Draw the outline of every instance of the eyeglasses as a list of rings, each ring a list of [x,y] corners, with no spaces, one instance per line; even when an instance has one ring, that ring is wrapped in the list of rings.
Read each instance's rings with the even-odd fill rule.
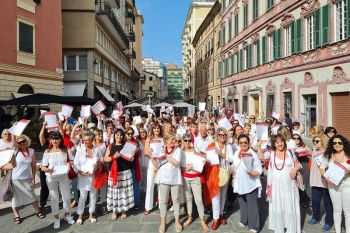
[[[51,140],[60,140],[60,137],[52,137]]]
[[[126,135],[133,135],[133,133],[126,133]]]
[[[333,146],[338,144],[339,145],[343,145],[343,142],[339,141],[334,141],[333,144]]]
[[[243,141],[238,143],[241,145],[248,145],[248,142],[247,141]]]
[[[300,138],[299,137],[295,137],[292,139],[296,140],[300,140]]]
[[[23,140],[16,143],[20,145],[21,144],[23,144],[27,141]]]
[[[327,133],[335,133],[335,131],[333,130],[331,130]]]
[[[177,143],[182,143],[182,140],[176,140]]]
[[[317,144],[321,141],[319,140],[312,140],[314,144],[315,143]]]
[[[252,119],[256,119],[254,118],[249,118]]]
[[[218,137],[226,137],[228,135],[224,134],[218,134]]]
[[[215,129],[213,128],[209,128],[210,129],[207,129],[211,131]]]
[[[182,140],[185,142],[191,142],[191,140]]]

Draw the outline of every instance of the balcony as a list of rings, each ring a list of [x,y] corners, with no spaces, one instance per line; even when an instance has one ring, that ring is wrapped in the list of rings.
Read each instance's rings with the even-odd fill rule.
[[[125,19],[126,19],[126,23],[129,24],[130,24],[134,25],[135,23],[135,17],[134,13],[130,10],[126,10]]]
[[[137,69],[133,66],[131,68],[131,77],[137,80],[145,80],[145,76],[143,74],[141,77],[141,75]]]
[[[95,9],[95,11],[97,15],[107,27],[111,32],[114,37],[119,43],[122,47],[124,49],[128,49],[129,47],[129,40],[118,20],[115,14],[112,9],[111,5],[109,3],[105,2],[96,2]]]
[[[127,55],[129,59],[136,59],[136,53],[134,49],[132,47],[130,50],[129,48]]]
[[[131,27],[129,30],[129,35],[128,36],[130,41],[135,42],[136,40],[136,36],[134,31]]]

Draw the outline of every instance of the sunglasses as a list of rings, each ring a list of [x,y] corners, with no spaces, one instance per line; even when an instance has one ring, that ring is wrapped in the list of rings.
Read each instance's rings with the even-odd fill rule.
[[[27,141],[24,140],[22,141],[17,142],[17,144],[23,144]]]
[[[239,142],[240,145],[248,145],[248,142],[246,141],[242,141],[244,142]]]
[[[299,137],[295,137],[292,139],[296,140],[300,140],[300,138]]]
[[[52,137],[51,140],[60,140],[60,137]]]
[[[126,135],[133,135],[133,133],[126,133]]]
[[[333,145],[338,145],[336,144],[340,145],[343,145],[343,142],[335,141],[334,140]]]
[[[320,140],[312,140],[314,144],[315,142],[316,144],[320,142]]]
[[[182,140],[185,142],[191,142],[191,140]]]
[[[252,119],[256,119],[254,118],[249,118]]]
[[[219,137],[226,137],[228,135],[224,134],[218,134]]]
[[[182,143],[182,140],[176,140],[177,143]]]
[[[214,128],[210,128],[207,130],[211,130],[209,131],[214,130]]]
[[[233,122],[233,124],[239,124],[239,122]]]

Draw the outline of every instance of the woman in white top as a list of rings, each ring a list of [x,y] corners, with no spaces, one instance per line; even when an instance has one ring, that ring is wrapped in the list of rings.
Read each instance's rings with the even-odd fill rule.
[[[238,193],[239,197],[240,215],[240,221],[239,226],[242,227],[248,226],[251,233],[257,232],[260,228],[259,219],[259,210],[257,198],[260,197],[262,185],[261,186],[260,176],[262,173],[262,168],[260,160],[255,152],[249,147],[250,143],[250,137],[245,134],[241,134],[238,138],[238,142],[241,148],[234,154],[232,167],[234,172],[233,175],[233,188],[235,193]]]
[[[34,149],[29,148],[31,141],[29,137],[23,134],[15,139],[15,157],[17,166],[13,169],[12,174],[12,183],[13,187],[14,195],[12,199],[12,207],[15,217],[13,222],[17,224],[21,223],[21,220],[18,207],[29,204],[32,204],[36,212],[36,216],[41,219],[46,216],[39,210],[38,201],[36,195],[34,191],[35,181],[36,163]]]
[[[7,130],[9,129],[4,129],[1,134],[0,145],[0,150],[7,149],[12,149],[13,147],[13,141],[11,133]]]
[[[218,128],[216,135],[216,139],[214,145],[216,153],[219,157],[219,168],[225,170],[228,174],[230,170],[230,165],[233,161],[233,150],[231,145],[227,144],[228,132],[223,128]],[[216,230],[220,224],[225,225],[228,223],[223,215],[226,200],[228,185],[228,181],[224,186],[220,187],[218,192],[216,196],[212,197],[213,221],[211,226],[212,230]],[[209,144],[208,149],[211,147]]]
[[[159,228],[159,232],[164,233],[166,229],[166,218],[167,206],[170,190],[172,199],[175,218],[175,228],[176,232],[182,232],[182,226],[179,219],[179,211],[180,207],[179,202],[179,186],[182,185],[182,180],[180,166],[181,157],[181,153],[182,153],[180,148],[175,148],[175,139],[176,135],[170,131],[164,138],[166,144],[164,148],[165,158],[158,161],[158,172],[156,177],[156,181],[159,185],[159,197],[160,209],[161,223]]]
[[[264,154],[259,146],[258,151],[258,155],[261,160],[269,160],[266,194],[269,202],[269,229],[279,233],[285,232],[285,228],[287,229],[287,233],[301,233],[301,222],[299,198],[299,193],[296,180],[295,180],[297,172],[300,170],[301,166],[296,157],[290,150],[287,150],[286,139],[280,134],[271,136],[271,147],[272,151],[266,151]]]
[[[79,200],[77,213],[79,217],[76,223],[80,226],[83,222],[83,214],[87,197],[89,191],[89,219],[92,223],[96,223],[96,219],[93,215],[95,210],[96,202],[97,190],[93,186],[93,182],[95,174],[95,169],[99,169],[102,167],[98,167],[99,162],[103,159],[100,151],[98,147],[93,144],[94,138],[94,134],[88,131],[83,134],[83,140],[85,147],[84,149],[80,148],[77,151],[74,160],[74,167],[78,173],[78,188],[80,191],[80,196]]]
[[[349,200],[350,192],[350,143],[348,139],[341,135],[335,135],[330,139],[326,150],[324,154],[329,161],[328,167],[335,163],[336,164],[341,164],[345,170],[345,175],[338,186],[331,183],[328,184],[329,191],[330,195],[333,205],[333,210],[334,224],[336,233],[341,233],[341,229],[342,213],[344,210],[346,233],[350,233],[350,198]],[[325,171],[325,168],[320,168],[322,174],[324,175]]]
[[[287,149],[290,150],[295,151],[296,147],[297,149],[297,145],[296,143],[293,139],[292,136],[292,132],[289,126],[280,126],[278,129],[277,133],[281,134],[285,139],[286,141]]]
[[[70,214],[70,204],[71,196],[70,183],[68,177],[68,164],[74,159],[70,151],[65,148],[63,144],[63,137],[57,130],[50,135],[49,139],[51,147],[44,152],[43,158],[41,166],[41,170],[46,173],[47,184],[49,189],[51,200],[51,209],[54,216],[54,229],[60,229],[59,208],[59,191],[60,189],[63,202],[63,207],[65,211],[65,215],[64,220],[70,224],[74,224],[75,222],[73,218]]]
[[[152,123],[150,127],[151,127],[150,135],[148,136],[146,141],[145,144],[145,151],[144,153],[145,157],[149,158],[147,173],[147,183],[145,201],[145,209],[144,214],[148,216],[150,212],[153,208],[154,186],[154,173],[155,169],[158,165],[156,161],[152,160],[153,156],[153,152],[156,152],[151,148],[155,145],[159,145],[160,143],[160,147],[163,148],[164,144],[162,136],[162,131],[161,126],[157,123]]]

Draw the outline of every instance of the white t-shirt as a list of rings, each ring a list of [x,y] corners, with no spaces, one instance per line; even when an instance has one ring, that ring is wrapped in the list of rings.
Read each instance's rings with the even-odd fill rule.
[[[182,179],[180,166],[176,167],[172,163],[168,161],[167,163],[160,167],[157,176],[157,183],[161,184],[176,185],[182,185]],[[170,156],[174,159],[180,163],[181,159],[182,152],[181,148],[177,148]]]
[[[294,150],[295,150],[297,146],[294,140],[292,139],[290,139],[286,141],[287,147],[287,149]]]
[[[13,147],[13,143],[12,142],[8,143],[4,142],[3,139],[0,139],[0,150],[8,149],[12,149]]]
[[[34,152],[34,149],[30,148],[28,148],[29,156],[27,157],[24,156],[23,152],[15,150],[16,162],[16,167],[13,169],[12,174],[12,179],[15,180],[30,179],[33,177],[31,165]]]
[[[56,166],[65,165],[67,164],[67,155],[71,161],[75,159],[74,158],[72,155],[71,150],[68,149],[66,154],[64,151],[58,152],[51,152],[45,151],[43,157],[41,165],[45,167],[52,168]],[[53,176],[49,173],[46,173],[47,181],[51,181],[57,179],[61,179],[59,178],[66,177],[68,180],[68,174],[64,174],[55,176]]]
[[[203,152],[205,153],[209,144],[213,142],[213,138],[208,136],[207,136],[204,140],[200,134],[199,136],[195,138],[194,143],[195,150],[198,152]]]

